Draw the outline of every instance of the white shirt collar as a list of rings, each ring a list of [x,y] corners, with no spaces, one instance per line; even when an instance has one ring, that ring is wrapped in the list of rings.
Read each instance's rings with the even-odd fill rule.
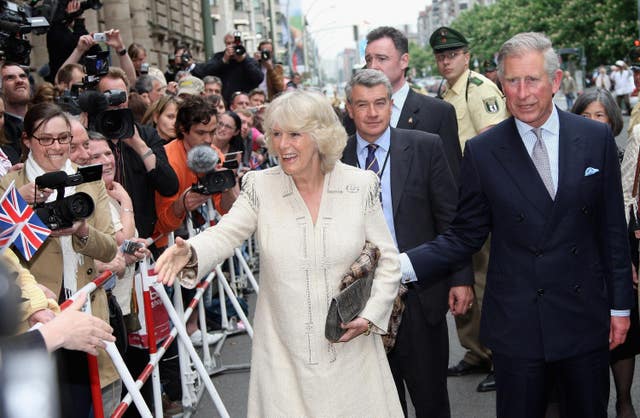
[[[540,128],[545,131],[551,134],[555,137],[559,137],[559,118],[557,110],[554,104],[552,108],[552,112],[550,116]],[[516,118],[514,118],[518,132],[522,139],[529,132],[534,129],[534,127]]]

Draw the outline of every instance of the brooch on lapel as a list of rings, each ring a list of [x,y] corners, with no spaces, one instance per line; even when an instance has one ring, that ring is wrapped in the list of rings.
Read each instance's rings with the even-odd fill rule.
[[[348,184],[346,187],[346,191],[352,193],[356,193],[360,190],[359,186],[352,184]]]

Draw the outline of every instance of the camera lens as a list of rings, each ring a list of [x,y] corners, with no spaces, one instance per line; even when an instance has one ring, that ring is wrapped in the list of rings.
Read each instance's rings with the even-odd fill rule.
[[[82,219],[89,217],[93,212],[95,207],[92,198],[87,194],[83,192],[80,192],[65,198],[66,203],[66,207],[70,216],[73,220]]]

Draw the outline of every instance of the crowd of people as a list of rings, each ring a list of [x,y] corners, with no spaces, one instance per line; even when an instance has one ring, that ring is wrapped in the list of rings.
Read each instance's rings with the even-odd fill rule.
[[[640,125],[622,87],[630,77],[640,86],[640,50],[634,50],[611,76],[600,71],[596,90],[580,94],[571,75],[563,71],[549,39],[541,33],[520,33],[505,42],[484,75],[470,69],[471,47],[463,34],[447,26],[436,29],[429,40],[443,83],[438,99],[414,92],[406,78],[410,58],[407,37],[394,27],[378,27],[367,34],[364,67],[347,82],[345,114],[325,96],[302,89],[300,73],[286,79],[269,40],[263,40],[255,53],[239,48],[233,32],[225,35],[225,48],[205,63],[195,62],[186,45],[176,45],[170,68],[165,72],[148,64],[144,46],[125,43],[117,29],[107,30],[105,44],[116,52],[118,63],[88,83],[83,58],[101,48],[76,18],[65,22],[67,42],[51,56],[49,81],[35,86],[25,67],[8,61],[1,65],[0,194],[13,184],[29,205],[43,205],[83,191],[93,202],[93,213],[61,227],[56,227],[31,259],[16,256],[10,248],[1,255],[22,293],[15,335],[40,322],[44,327],[21,336],[56,351],[61,417],[88,417],[92,408],[85,351],[97,355],[105,415],[111,414],[126,391],[104,347],[104,341],[115,341],[134,377],[148,362],[148,351],[127,344],[127,333],[140,329],[133,280],[140,259],[155,256],[159,280],[170,287],[177,277],[188,301],[197,282],[252,235],[260,257],[260,291],[257,300],[247,416],[407,416],[408,393],[417,417],[451,417],[447,378],[483,372],[478,392],[497,390],[496,414],[500,417],[551,416],[605,417],[609,396],[609,366],[614,374],[618,417],[636,416],[630,393],[640,340],[637,282]],[[327,340],[324,327],[332,299],[340,294],[342,281],[366,245],[375,245],[379,255],[364,307],[341,325],[344,333],[338,341]],[[93,316],[77,313],[83,297],[62,314],[58,306],[105,270],[113,273],[113,279],[90,295]],[[167,409],[182,399],[174,345],[160,365]],[[53,186],[37,182],[41,176],[61,171],[70,176],[91,165],[102,165],[101,180]],[[453,313],[460,342],[469,351],[450,368],[446,312]],[[623,128],[621,105],[632,117],[621,169],[614,138]],[[201,332],[195,315],[185,325],[195,345],[216,342],[219,335]],[[570,112],[555,108],[552,97],[562,89]],[[202,220],[210,206],[223,217],[212,227]],[[118,134],[99,122],[114,114]],[[77,2],[70,2],[68,13],[77,16]],[[171,232],[177,237],[174,246],[167,246]],[[142,390],[149,400],[151,387]]]

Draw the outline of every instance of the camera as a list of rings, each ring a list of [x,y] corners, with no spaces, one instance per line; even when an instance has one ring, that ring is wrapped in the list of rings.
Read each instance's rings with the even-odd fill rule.
[[[228,170],[212,171],[199,178],[196,184],[192,185],[191,190],[197,193],[205,195],[211,195],[217,193],[221,193],[235,186],[236,182],[236,177],[234,171],[226,169]]]
[[[140,65],[140,74],[148,74],[149,72],[149,64],[145,62]]]
[[[107,37],[105,33],[99,32],[93,34],[93,40],[96,42],[105,42],[107,41]]]
[[[0,0],[0,60],[4,60],[22,65],[28,66],[30,62],[31,45],[29,41],[26,37],[26,33],[43,34],[49,29],[49,23],[44,14],[46,10],[44,6],[40,6],[32,8],[28,5],[19,5],[13,2],[5,0]]]
[[[261,55],[261,61],[266,61],[270,59],[271,57],[271,52],[268,50],[264,49],[260,51]]]
[[[95,206],[91,197],[87,193],[81,192],[65,197],[65,187],[70,187],[89,182],[101,180],[102,174],[102,165],[96,165],[79,168],[76,174],[69,175],[63,171],[59,171],[47,173],[35,178],[35,185],[40,188],[51,188],[57,190],[57,196],[56,200],[52,202],[38,203],[34,206],[34,210],[40,219],[44,222],[46,226],[52,230],[62,229],[71,227],[76,220],[88,218],[94,212]]]
[[[121,246],[120,248],[123,253],[133,255],[139,249],[144,247],[144,244],[140,242],[129,240],[125,240]]]
[[[92,86],[97,85],[101,77],[109,73],[109,51],[101,51],[93,55],[89,55],[85,56],[84,61],[85,78],[83,80],[85,88]]]
[[[242,43],[241,35],[241,31],[236,31],[233,33],[234,39],[234,53],[239,56],[241,56],[245,54],[246,53],[246,49]]]
[[[198,175],[198,182],[192,185],[190,190],[200,194],[209,195],[223,192],[235,186],[236,182],[235,177],[235,173],[231,170],[216,170],[219,160],[218,154],[210,145],[203,144],[194,147],[187,153],[187,164],[190,170]]]

